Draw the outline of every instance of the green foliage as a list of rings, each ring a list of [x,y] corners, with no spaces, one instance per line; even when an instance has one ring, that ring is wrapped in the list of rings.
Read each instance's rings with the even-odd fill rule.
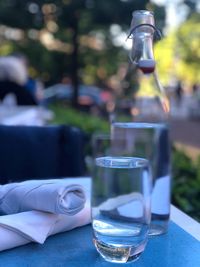
[[[104,120],[103,119],[93,115],[89,115],[88,113],[81,112],[72,108],[68,106],[64,106],[60,105],[56,104],[58,105],[54,105],[50,106],[50,108],[54,113],[54,117],[51,123],[54,124],[67,124],[75,126],[80,128],[85,132],[90,135],[91,135],[96,132],[102,132],[100,133],[109,132],[109,125],[108,121]]]
[[[41,79],[45,82],[51,79],[51,82],[55,82],[59,79],[61,79],[61,75],[62,71],[66,66],[65,62],[62,60],[63,56],[63,54],[54,50],[51,54],[40,42],[35,41],[32,40],[28,45],[28,46],[22,43],[14,43],[13,46],[12,52],[19,51],[26,55],[28,59],[32,60],[31,61],[31,65],[34,70],[32,74],[31,72],[31,76],[35,77],[40,76]],[[60,64],[58,64],[56,70],[54,64],[51,63],[53,62],[60,62]],[[36,55],[38,56],[33,57],[31,56]],[[50,76],[51,73],[51,78]]]
[[[174,149],[173,154],[173,172],[172,170],[173,178],[172,203],[178,207],[186,213],[195,219],[200,221],[200,157],[197,162],[193,162],[188,156],[181,151]]]
[[[176,30],[168,35],[155,45],[155,54],[157,62],[158,71],[162,82],[167,85],[169,84],[171,77],[175,77],[180,80],[190,85],[196,84],[200,83],[200,75],[199,71],[200,65],[200,48],[199,44],[200,34],[200,17],[199,13],[193,13],[188,20],[187,20]]]

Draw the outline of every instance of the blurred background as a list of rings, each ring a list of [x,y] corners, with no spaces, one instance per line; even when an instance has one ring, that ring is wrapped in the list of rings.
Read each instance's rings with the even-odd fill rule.
[[[90,135],[97,131],[105,132],[109,130],[108,115],[119,98],[122,107],[126,108],[136,92],[133,84],[138,80],[128,71],[129,65],[128,55],[131,45],[131,40],[127,40],[133,10],[146,9],[154,11],[156,24],[162,33],[162,40],[155,42],[154,48],[158,74],[161,82],[165,88],[171,104],[170,116],[171,132],[173,148],[173,191],[172,202],[194,218],[200,221],[200,79],[200,2],[196,0],[101,0],[61,0],[57,1],[23,0],[0,0],[0,97],[2,101],[1,105],[11,105],[13,99],[3,99],[6,94],[2,93],[5,75],[13,82],[26,89],[30,95],[23,98],[22,105],[31,105],[42,106],[52,111],[53,116],[47,123],[68,124],[78,126]]]

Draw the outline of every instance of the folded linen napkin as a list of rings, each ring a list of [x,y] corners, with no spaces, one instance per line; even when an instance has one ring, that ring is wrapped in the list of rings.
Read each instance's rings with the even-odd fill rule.
[[[19,246],[29,243],[33,241],[42,244],[44,243],[48,236],[73,229],[77,227],[85,225],[90,223],[90,194],[91,180],[88,178],[81,178],[79,179],[68,179],[69,184],[74,182],[82,187],[86,195],[86,202],[84,207],[81,211],[74,215],[56,214],[46,212],[36,211],[28,211],[15,214],[0,216],[0,251],[13,248]]]
[[[43,211],[58,214],[64,214],[73,215],[83,209],[86,199],[85,194],[83,188],[80,184],[76,184],[75,179],[52,179],[50,180],[31,180],[17,183],[13,183],[5,185],[0,185],[0,212],[6,214],[10,214],[33,210]]]

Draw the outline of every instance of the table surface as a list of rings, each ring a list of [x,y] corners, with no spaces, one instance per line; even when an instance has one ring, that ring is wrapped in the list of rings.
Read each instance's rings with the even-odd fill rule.
[[[39,106],[22,106],[6,107],[0,106],[0,124],[5,125],[25,125],[29,126],[30,125],[34,125],[38,126],[45,125],[47,121],[53,117],[53,113],[51,111]]]
[[[100,257],[92,243],[92,236],[91,225],[89,225],[75,229],[71,231],[59,234],[49,237],[43,245],[33,243],[10,250],[4,251],[0,253],[0,267],[25,267],[23,266],[32,267],[66,267],[117,267],[122,266],[145,267],[200,267],[200,242],[191,235],[176,224],[171,220],[168,233],[164,235],[150,238],[145,251],[139,260],[133,263],[123,264],[114,264],[106,262]]]

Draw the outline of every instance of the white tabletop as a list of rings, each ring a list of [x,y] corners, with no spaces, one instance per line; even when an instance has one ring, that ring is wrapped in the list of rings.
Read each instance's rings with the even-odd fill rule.
[[[195,238],[200,241],[200,223],[199,223],[177,208],[175,206],[171,205],[171,220],[174,222],[191,235]]]

